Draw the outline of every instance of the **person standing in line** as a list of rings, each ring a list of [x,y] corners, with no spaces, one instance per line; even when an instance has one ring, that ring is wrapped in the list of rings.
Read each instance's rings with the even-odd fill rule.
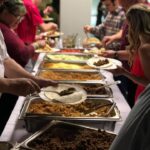
[[[55,31],[58,28],[56,24],[54,23],[44,23],[43,19],[42,18],[38,9],[38,7],[42,2],[42,0],[23,0],[24,4],[26,8],[27,12],[23,20],[21,21],[16,30],[16,32],[21,39],[27,44],[29,44],[35,41],[36,39],[36,33],[38,28],[43,32],[51,30]]]
[[[93,27],[89,25],[85,25],[84,27],[84,31],[88,33],[92,33],[93,34],[101,40],[106,36],[108,36],[112,35],[116,33],[121,29],[124,22],[126,18],[125,17],[125,13],[123,9],[123,8],[118,5],[118,1],[116,0],[102,0],[102,2],[106,7],[106,8],[108,11],[108,13],[105,19],[102,23],[95,27]],[[118,41],[116,42],[115,42],[111,44],[107,45],[107,49],[116,49],[116,50],[120,48],[120,42]]]
[[[127,21],[126,21],[122,28],[118,33],[111,36],[108,36],[104,37],[103,42],[106,45],[118,39],[121,39],[121,48],[120,50],[116,52],[115,50],[108,50],[103,53],[103,56],[113,58],[118,59],[124,62],[124,61],[127,62],[129,59],[129,54],[127,48],[129,44],[128,37],[128,25]],[[126,98],[131,107],[134,105],[136,100],[140,93],[144,90],[145,86],[142,85],[137,82],[131,78],[122,75],[121,76],[117,73],[116,78],[119,78],[120,76],[123,78],[123,82],[121,82],[125,85],[122,87],[121,87],[127,94],[126,93]],[[139,57],[135,57],[131,66],[130,66],[126,63],[125,63],[124,67],[134,75],[137,76],[144,77],[144,74]],[[142,3],[143,3],[149,6],[149,4],[144,2],[142,1],[144,0],[131,0],[133,1],[127,0],[118,0],[119,4],[125,9],[126,13],[130,7],[135,4]],[[125,90],[123,89],[125,86]],[[116,70],[115,72],[117,72]]]
[[[131,56],[131,58],[135,56],[134,55],[138,53],[138,54],[140,58],[142,67],[145,74],[145,78],[137,77],[141,83],[145,86],[146,86],[145,90],[142,92],[138,98],[138,101],[134,106],[128,116],[119,133],[116,137],[111,146],[109,150],[149,150],[150,148],[150,141],[149,143],[150,135],[150,127],[149,129],[150,123],[150,68],[150,42],[149,44],[150,38],[150,26],[149,28],[150,20],[150,7],[147,5],[143,4],[139,3],[141,4],[132,5],[127,12],[127,20],[129,27],[129,31],[130,47],[129,52]],[[138,21],[137,19],[138,16]]]

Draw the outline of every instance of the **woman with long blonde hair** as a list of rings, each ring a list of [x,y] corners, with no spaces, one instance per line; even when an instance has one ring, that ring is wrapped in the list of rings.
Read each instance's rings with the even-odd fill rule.
[[[138,99],[138,103],[134,106],[124,124],[118,135],[114,141],[110,148],[110,150],[149,150],[150,148],[150,141],[149,143],[150,135],[150,127],[149,129],[150,123],[150,74],[150,9],[147,5],[141,4],[140,4],[132,6],[128,11],[127,14],[127,19],[129,27],[129,38],[130,43],[129,52],[131,60],[135,59],[135,57],[139,57],[140,63],[141,61],[141,66],[143,69],[145,77],[136,77],[136,78],[139,82],[145,86],[148,85],[147,87]]]

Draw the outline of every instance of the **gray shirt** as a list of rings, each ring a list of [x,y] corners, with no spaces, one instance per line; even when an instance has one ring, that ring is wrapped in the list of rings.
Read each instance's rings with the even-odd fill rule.
[[[130,113],[123,126],[118,135],[111,146],[109,150],[150,150],[150,83],[140,96],[137,103],[133,108]]]

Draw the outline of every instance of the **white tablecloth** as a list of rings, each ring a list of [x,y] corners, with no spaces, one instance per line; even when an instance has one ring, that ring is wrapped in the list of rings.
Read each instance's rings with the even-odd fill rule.
[[[22,141],[23,140],[30,135],[25,129],[24,124],[24,122],[20,120],[18,122],[18,117],[20,113],[20,111],[24,102],[25,98],[23,97],[19,97],[19,98],[13,111],[2,134],[0,138],[0,141],[11,141],[13,142],[18,141]],[[125,120],[131,109],[130,108],[122,94],[119,89],[117,85],[112,85],[114,86],[111,86],[113,92],[114,100],[120,111],[121,117],[122,117],[122,121],[118,122],[115,124],[115,128],[114,132],[118,133],[118,132],[123,124]],[[104,71],[102,72],[107,79],[108,82],[114,82],[113,77],[111,73]],[[43,57],[41,54],[38,60],[34,69],[34,71],[35,73]],[[98,125],[97,126],[98,128]]]

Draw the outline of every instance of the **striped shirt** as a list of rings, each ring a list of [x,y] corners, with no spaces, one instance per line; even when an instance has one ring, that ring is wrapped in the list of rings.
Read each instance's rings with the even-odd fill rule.
[[[107,36],[115,34],[121,29],[124,22],[126,18],[125,13],[122,7],[119,6],[114,12],[109,12],[106,17],[103,23],[93,28],[92,33],[93,34],[99,38],[101,41],[105,35],[106,36]]]

